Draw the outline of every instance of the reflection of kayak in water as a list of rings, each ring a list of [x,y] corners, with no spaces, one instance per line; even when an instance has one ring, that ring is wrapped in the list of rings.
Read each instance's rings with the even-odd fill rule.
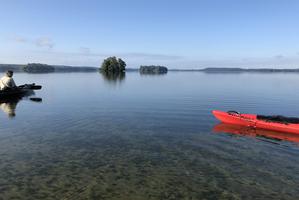
[[[251,114],[241,114],[237,112],[233,111],[223,112],[224,111],[213,110],[213,115],[219,120],[224,123],[234,124],[236,125],[247,126],[251,127],[256,128],[271,130],[275,131],[292,133],[299,134],[299,118],[294,118],[279,116],[266,116]]]
[[[26,97],[30,96],[34,94],[34,90],[38,90],[41,89],[41,86],[33,84],[25,84],[27,85],[23,85],[16,87],[18,88],[2,90],[0,92],[0,109],[10,117],[10,118],[15,117],[16,113],[16,108],[19,101],[25,97]],[[40,102],[43,100],[42,99],[37,97],[33,97],[28,99],[32,100],[30,101]]]
[[[15,88],[11,89],[0,90],[0,99],[12,98],[16,97],[20,97],[28,95],[31,93],[33,93],[33,90],[37,90],[41,89],[41,86],[33,84],[24,84],[26,85],[22,85]]]
[[[285,133],[268,130],[262,129],[258,129],[250,127],[248,127],[240,125],[228,124],[222,123],[215,126],[214,125],[213,131],[217,133],[221,133],[219,132],[226,133],[240,135],[244,136],[255,137],[260,137],[273,139],[278,140],[282,140],[294,142],[299,143],[299,135],[294,134],[290,133]]]

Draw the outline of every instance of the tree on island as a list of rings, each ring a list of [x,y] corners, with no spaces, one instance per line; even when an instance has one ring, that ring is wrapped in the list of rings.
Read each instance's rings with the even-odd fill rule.
[[[149,66],[140,66],[139,71],[142,74],[166,74],[168,72],[168,68],[163,66],[159,66],[151,65]]]
[[[125,70],[126,64],[121,58],[117,58],[114,56],[115,57],[110,57],[105,59],[102,64],[101,67],[101,71],[104,72],[108,72],[117,73],[124,72]]]

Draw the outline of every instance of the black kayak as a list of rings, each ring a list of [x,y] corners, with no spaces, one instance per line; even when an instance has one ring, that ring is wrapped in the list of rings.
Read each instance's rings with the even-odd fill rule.
[[[0,99],[13,98],[17,97],[21,97],[32,94],[33,92],[33,90],[39,90],[43,87],[39,85],[35,85],[33,82],[33,84],[29,84],[21,85],[15,88],[11,89],[0,90]]]

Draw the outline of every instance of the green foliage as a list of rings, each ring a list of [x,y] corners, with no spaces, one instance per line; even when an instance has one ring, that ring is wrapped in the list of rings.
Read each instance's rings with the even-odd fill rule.
[[[106,72],[121,72],[125,71],[126,64],[122,59],[118,58],[118,59],[115,57],[110,57],[106,59],[105,59],[102,64],[101,67],[101,71]]]
[[[23,67],[23,69],[25,72],[32,73],[45,73],[54,72],[55,70],[56,69],[52,66],[44,64],[36,63],[28,63],[27,65]]]
[[[168,72],[168,71],[167,67],[161,66],[157,66],[152,65],[148,66],[140,66],[139,70],[141,74],[164,74]]]

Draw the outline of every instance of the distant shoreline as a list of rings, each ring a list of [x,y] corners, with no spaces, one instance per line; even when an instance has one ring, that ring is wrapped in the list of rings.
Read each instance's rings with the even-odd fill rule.
[[[218,67],[220,68],[213,68],[195,69],[168,69],[169,72],[195,72],[214,73],[299,73],[299,68],[289,69],[283,69],[265,68],[254,68],[250,69],[242,68],[222,68]],[[128,72],[133,71],[139,71],[139,69],[135,68],[129,68],[125,70]]]
[[[70,72],[94,72],[98,71],[99,68],[95,67],[81,66],[74,66],[56,65],[48,65],[56,69],[52,72],[45,72],[45,73],[56,73],[65,72],[65,73]],[[8,70],[12,70],[15,72],[20,72],[29,73],[25,71],[24,70],[24,66],[25,68],[26,64],[0,64],[0,72],[4,72]],[[43,71],[39,73],[44,73]]]
[[[288,69],[260,68],[226,68],[218,67],[220,68],[214,67],[216,68],[191,69],[168,69],[168,71],[173,72],[195,72],[216,73],[248,73],[252,72],[263,73],[299,73],[299,68]],[[100,68],[96,67],[84,66],[76,66],[56,65],[49,65],[55,68],[55,71],[49,73],[59,73],[78,72],[98,72]],[[15,72],[21,72],[28,73],[23,70],[23,68],[27,65],[25,64],[0,64],[0,72],[4,72],[8,70],[12,70]],[[129,72],[136,72],[140,70],[137,68],[127,68],[126,71]]]
[[[215,73],[248,73],[252,72],[265,73],[299,73],[299,68],[289,69],[283,69],[265,68],[243,68],[205,68],[203,69],[169,69],[169,71],[188,72],[196,72]]]

